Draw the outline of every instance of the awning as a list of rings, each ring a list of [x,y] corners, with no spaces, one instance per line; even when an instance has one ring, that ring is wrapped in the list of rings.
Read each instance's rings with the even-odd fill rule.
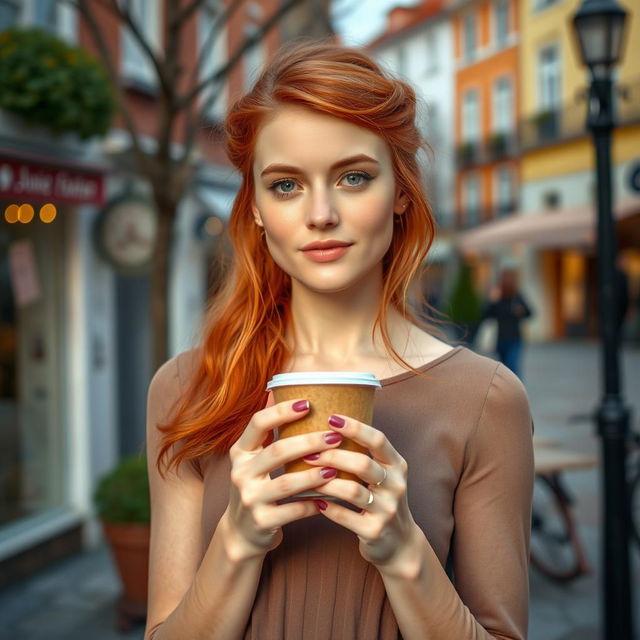
[[[596,214],[594,205],[583,204],[575,206],[530,213],[517,213],[506,218],[490,222],[458,235],[458,245],[464,254],[476,254],[489,253],[495,250],[518,243],[524,243],[528,246],[543,248],[589,247],[595,245],[596,229]],[[619,221],[640,213],[640,197],[630,197],[619,200],[614,206],[614,218]]]

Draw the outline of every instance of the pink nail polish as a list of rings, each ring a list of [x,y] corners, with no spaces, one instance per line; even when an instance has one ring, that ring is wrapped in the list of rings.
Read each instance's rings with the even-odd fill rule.
[[[326,504],[328,503],[323,500],[314,500],[315,503],[318,508],[319,509],[323,511],[327,509],[328,505]]]
[[[337,476],[337,470],[333,468],[329,467],[326,467],[321,469],[320,474],[324,479],[329,479],[333,478]]]
[[[316,460],[320,457],[320,453],[313,453],[315,454],[309,454],[302,459],[310,461]]]
[[[305,411],[310,408],[309,407],[309,401],[307,400],[301,400],[292,404],[292,409],[297,412],[301,412]]]
[[[328,432],[330,433],[325,433],[323,436],[324,441],[328,444],[336,444],[342,441],[342,439],[343,439],[341,435],[333,432]]]
[[[334,427],[337,428],[341,428],[345,426],[346,422],[343,418],[340,417],[335,415],[331,415],[328,420],[329,424]]]

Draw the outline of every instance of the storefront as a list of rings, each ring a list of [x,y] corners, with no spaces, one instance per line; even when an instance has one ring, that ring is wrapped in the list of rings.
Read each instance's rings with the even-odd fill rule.
[[[86,243],[82,238],[82,212],[97,210],[105,200],[104,168],[72,161],[68,158],[45,155],[0,146],[0,326],[0,562],[3,584],[11,573],[4,563],[27,549],[63,533],[75,530],[86,516],[87,497],[79,499],[78,481],[87,479],[77,462],[87,458],[89,420],[82,426],[74,417],[83,406],[88,407],[89,381],[78,382],[86,373],[86,324],[83,320],[88,273],[83,272],[81,261]]]
[[[512,216],[463,233],[459,239],[460,248],[472,263],[479,266],[482,275],[477,280],[486,283],[489,264],[494,272],[506,256],[521,266],[521,280],[525,295],[533,304],[536,314],[531,323],[530,338],[538,340],[595,337],[597,333],[596,217],[594,207],[587,205],[579,205],[573,207]],[[630,196],[616,202],[614,210],[620,255],[618,267],[627,283],[629,314],[629,322],[633,325],[640,288],[640,197]]]

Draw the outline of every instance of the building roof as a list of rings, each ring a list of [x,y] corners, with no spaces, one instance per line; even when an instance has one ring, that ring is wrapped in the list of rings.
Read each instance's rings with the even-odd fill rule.
[[[400,37],[405,37],[415,29],[423,25],[441,12],[447,4],[447,0],[424,0],[421,4],[409,7],[394,7],[387,14],[387,26],[384,32],[367,45],[368,48],[376,48],[383,44]]]

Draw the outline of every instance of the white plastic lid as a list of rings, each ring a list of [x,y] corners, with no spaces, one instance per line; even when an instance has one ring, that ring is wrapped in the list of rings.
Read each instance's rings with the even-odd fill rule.
[[[375,375],[371,373],[353,372],[298,372],[279,374],[274,375],[272,379],[267,383],[267,391],[275,387],[311,384],[357,385],[369,386],[377,388],[381,388],[381,384]]]

